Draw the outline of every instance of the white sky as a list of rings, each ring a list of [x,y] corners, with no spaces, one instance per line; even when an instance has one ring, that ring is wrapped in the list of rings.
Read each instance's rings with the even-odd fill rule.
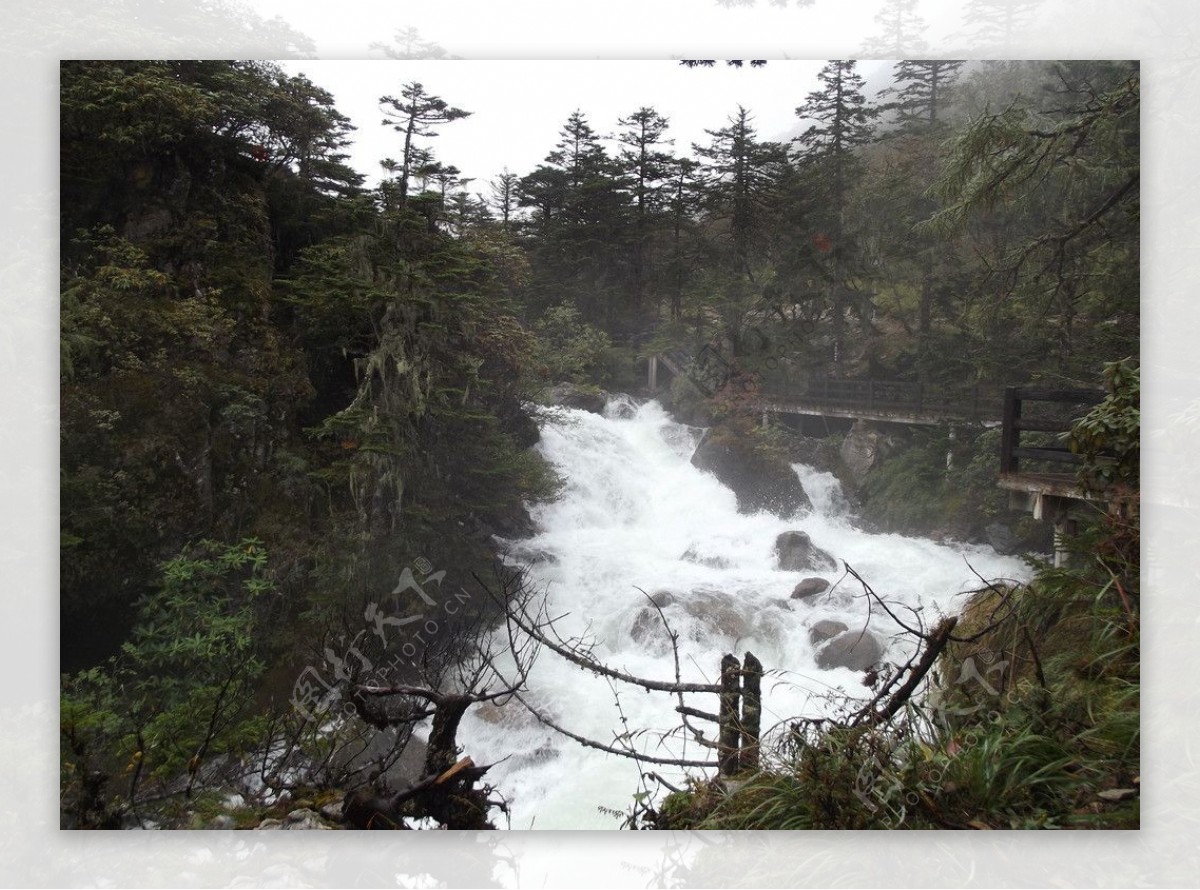
[[[825,61],[773,60],[761,68],[718,66],[690,69],[673,60],[640,61],[586,60],[544,61],[497,60],[403,61],[319,61],[283,62],[288,72],[301,72],[334,95],[336,107],[357,126],[350,162],[374,184],[380,173],[379,160],[401,157],[399,135],[383,124],[378,100],[384,95],[398,95],[402,85],[415,80],[452,105],[473,112],[471,117],[440,126],[439,136],[425,143],[442,163],[453,164],[474,180],[468,190],[487,194],[487,183],[505,168],[522,176],[541,163],[557,142],[562,125],[573,111],[580,109],[598,134],[616,133],[618,119],[649,105],[670,119],[675,154],[690,155],[692,142],[709,143],[705,130],[721,129],[740,103],[752,113],[761,140],[783,140],[803,128],[794,111],[818,85],[816,77]],[[889,79],[890,63],[864,62],[859,69],[883,83]]]

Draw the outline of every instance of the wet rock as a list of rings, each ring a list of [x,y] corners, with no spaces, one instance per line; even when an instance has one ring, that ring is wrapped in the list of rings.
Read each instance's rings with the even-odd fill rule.
[[[809,629],[810,642],[816,646],[848,630],[848,626],[841,622],[827,619],[814,622]]]
[[[339,800],[324,805],[320,809],[320,815],[325,819],[332,822],[340,822],[342,818],[344,807],[344,800]]]
[[[869,631],[849,630],[841,633],[826,642],[817,653],[817,666],[822,669],[847,668],[854,670],[868,670],[881,660],[883,653],[883,646],[876,636]]]
[[[631,419],[636,416],[640,406],[628,395],[621,393],[609,395],[604,412],[606,416],[616,419]]]
[[[668,641],[663,622],[658,610],[647,604],[636,615],[631,631],[631,637],[640,644],[664,644]],[[675,593],[667,590],[660,590],[651,595],[650,600],[661,609],[664,609],[677,601],[678,597]]]
[[[716,633],[739,639],[750,634],[750,624],[741,601],[736,597],[723,591],[700,588],[683,595],[667,591],[658,591],[652,598],[662,609],[674,632],[686,630],[692,638],[699,638],[702,633]],[[656,651],[666,651],[670,644],[667,630],[657,610],[650,606],[641,608],[634,619],[630,635],[636,642],[653,647]]]
[[[1096,794],[1098,798],[1107,802],[1120,802],[1135,797],[1138,793],[1137,789],[1129,788],[1117,788],[1100,791]]]
[[[571,383],[563,382],[550,389],[547,398],[547,404],[552,406],[572,408],[603,415],[608,398],[607,393],[601,390],[582,387]]]
[[[269,818],[263,820],[254,830],[280,830],[283,826],[283,822],[279,819]]]
[[[795,587],[790,596],[790,599],[797,600],[801,600],[810,598],[820,594],[829,589],[830,584],[827,580],[819,578],[808,578],[803,580]]]
[[[773,457],[754,447],[753,443],[723,431],[706,436],[697,447],[691,459],[693,466],[713,475],[724,485],[732,490],[737,498],[739,513],[769,512],[782,517],[791,516],[802,510],[811,510],[811,503],[796,473],[783,458]]]
[[[896,442],[894,438],[867,421],[858,420],[843,441],[840,450],[841,459],[855,485],[861,485],[870,471],[896,449]]]
[[[780,534],[776,541],[776,551],[778,559],[778,569],[788,571],[829,571],[837,568],[837,561],[829,554],[813,545],[808,535],[801,531],[789,531]]]
[[[987,525],[984,530],[984,536],[988,544],[994,548],[1000,555],[1014,555],[1020,548],[1020,541],[1009,526],[997,522]]]
[[[223,814],[215,817],[210,821],[206,827],[209,830],[233,830],[236,826],[236,821],[232,816]]]

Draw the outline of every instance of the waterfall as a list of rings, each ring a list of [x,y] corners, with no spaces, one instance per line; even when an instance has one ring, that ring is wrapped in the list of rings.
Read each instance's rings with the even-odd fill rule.
[[[794,466],[813,504],[813,511],[785,519],[767,514],[739,515],[734,493],[689,463],[703,430],[673,422],[656,401],[638,405],[626,397],[613,397],[603,415],[558,408],[544,422],[539,448],[566,481],[561,498],[533,508],[538,534],[511,545],[510,559],[531,563],[531,580],[545,589],[561,636],[589,638],[600,661],[629,674],[666,681],[674,680],[674,658],[659,619],[644,595],[665,592],[663,611],[678,639],[683,681],[717,682],[721,654],[753,652],[769,671],[764,683],[763,730],[785,725],[789,718],[826,714],[830,693],[866,697],[860,674],[844,669],[818,670],[807,625],[825,618],[862,628],[869,608],[861,587],[841,570],[794,573],[776,568],[775,539],[782,531],[803,530],[817,547],[850,564],[882,597],[922,610],[929,626],[938,614],[958,612],[965,592],[980,586],[977,576],[1027,578],[1024,564],[984,546],[943,544],[894,534],[869,534],[855,528],[835,477],[800,464]],[[616,828],[619,821],[599,808],[627,811],[640,782],[637,762],[584,747],[537,722],[516,700],[502,706],[474,707],[463,721],[459,741],[478,763],[498,762],[488,777],[511,803],[513,828]],[[565,729],[606,744],[628,731],[642,752],[707,760],[713,754],[678,734],[660,746],[657,734],[679,727],[676,698],[599,679],[545,650],[531,672],[528,700]],[[891,661],[910,651],[912,644],[876,606],[869,627],[887,643]],[[820,597],[795,602],[788,597],[799,580],[816,575],[833,586]],[[715,712],[716,696],[690,695],[687,705]],[[680,769],[648,766],[676,785],[684,780]]]

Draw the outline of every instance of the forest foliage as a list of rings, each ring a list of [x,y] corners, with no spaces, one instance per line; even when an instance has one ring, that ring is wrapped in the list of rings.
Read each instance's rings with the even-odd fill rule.
[[[751,108],[715,109],[703,144],[675,146],[667,116],[635,101],[620,120],[595,122],[576,109],[534,170],[501,173],[481,192],[435,149],[437,133],[471,113],[415,82],[382,85],[381,111],[397,142],[374,188],[346,162],[355,128],[321,86],[270,63],[215,61],[65,61],[61,67],[61,574],[65,763],[79,821],[99,818],[86,776],[134,765],[129,804],[150,776],[163,781],[247,744],[271,682],[266,664],[291,664],[352,623],[416,559],[469,572],[489,566],[501,538],[526,529],[525,503],[554,494],[557,479],[533,449],[538,427],[522,407],[559,381],[595,386],[631,385],[653,351],[714,349],[759,382],[827,376],[995,385],[1039,379],[1090,386],[1102,364],[1135,354],[1138,337],[1138,66],[1122,62],[1011,63],[907,62],[895,67],[891,89],[872,98],[854,61],[831,60],[811,93],[794,95],[796,138],[759,134]],[[1112,400],[1078,430],[1083,453],[1136,436]],[[200,653],[240,665],[237,676],[210,676],[191,661]],[[154,698],[162,713],[138,710]]]

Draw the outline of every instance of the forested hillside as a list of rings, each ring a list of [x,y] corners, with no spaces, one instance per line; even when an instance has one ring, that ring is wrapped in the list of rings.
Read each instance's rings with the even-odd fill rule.
[[[204,773],[278,738],[297,671],[341,643],[412,565],[487,577],[504,542],[529,532],[528,505],[554,496],[562,482],[534,447],[540,431],[529,407],[566,382],[577,399],[602,390],[642,392],[650,355],[716,351],[741,387],[704,391],[680,377],[662,397],[687,421],[723,425],[768,450],[802,447],[752,427],[746,394],[783,381],[835,378],[997,386],[1038,381],[1096,387],[1103,364],[1138,355],[1138,69],[1129,62],[899,62],[886,92],[868,96],[854,61],[829,61],[815,90],[779,99],[796,108],[797,138],[773,142],[747,108],[715,108],[705,142],[676,145],[668,117],[630,95],[628,115],[612,122],[573,112],[540,165],[471,184],[432,138],[471,113],[415,82],[379,82],[381,116],[396,145],[375,187],[346,163],[355,128],[320,86],[268,62],[64,62],[61,69],[61,574],[64,825],[115,825],[142,806],[189,798],[218,773]],[[990,478],[995,436],[960,437],[956,479],[943,479],[944,447],[917,437],[904,446],[904,479],[932,479],[919,498],[883,472],[862,488],[879,522],[926,531],[945,523],[944,500],[968,492],[998,499]],[[501,608],[477,595],[438,630],[446,645],[437,665],[414,663],[403,681],[434,684]],[[327,780],[346,789],[364,778],[345,769]]]

